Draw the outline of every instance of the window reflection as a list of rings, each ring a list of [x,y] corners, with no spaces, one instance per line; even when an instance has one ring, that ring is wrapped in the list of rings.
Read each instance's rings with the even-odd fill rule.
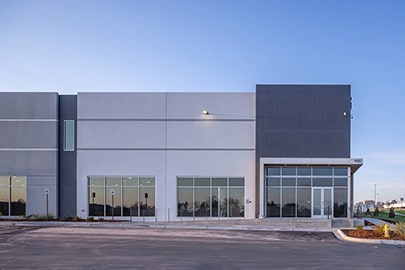
[[[155,179],[152,177],[140,177],[131,176],[127,177],[89,177],[89,216],[117,216],[155,216]]]
[[[282,191],[282,217],[295,217],[296,215],[296,203],[295,188],[283,188]]]
[[[265,169],[266,174],[265,178],[266,198],[266,207],[265,209],[267,217],[311,217],[311,203],[312,195],[316,196],[316,193],[312,194],[312,187],[332,187],[332,199],[334,203],[333,208],[334,217],[347,217],[347,207],[348,187],[350,176],[348,175],[349,167],[304,167],[284,166],[282,167],[269,167]],[[313,213],[321,210],[319,205],[314,205]],[[332,203],[325,201],[325,205],[329,205]]]
[[[347,214],[347,188],[335,188],[334,191],[334,214],[333,212],[334,217],[338,218],[339,217],[344,218],[348,217]]]
[[[267,216],[270,217],[280,217],[280,188],[273,187],[269,187],[268,189],[267,187]]]
[[[297,191],[297,217],[311,217],[311,188],[298,188]]]
[[[178,217],[244,217],[244,178],[209,178],[207,177],[203,178],[177,178],[178,188]]]
[[[0,215],[9,216],[18,216],[26,214],[26,177],[22,176],[0,176]]]

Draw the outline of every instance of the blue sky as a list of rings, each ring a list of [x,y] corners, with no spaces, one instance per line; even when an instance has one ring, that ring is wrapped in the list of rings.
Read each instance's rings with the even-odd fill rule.
[[[374,185],[377,184],[378,198],[383,201],[405,197],[405,1],[264,1],[206,1],[18,1],[0,0],[0,91],[49,91],[63,93],[96,91],[255,91],[255,84],[273,83],[282,84],[351,84],[353,100],[352,141],[352,157],[364,157],[364,164],[355,177],[355,201],[373,199]]]

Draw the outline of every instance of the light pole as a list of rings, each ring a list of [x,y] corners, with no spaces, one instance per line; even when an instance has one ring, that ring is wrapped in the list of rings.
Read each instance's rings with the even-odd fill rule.
[[[374,203],[376,207],[377,203],[377,194],[376,196],[377,192],[376,194],[376,188],[377,184],[375,184],[374,187]]]

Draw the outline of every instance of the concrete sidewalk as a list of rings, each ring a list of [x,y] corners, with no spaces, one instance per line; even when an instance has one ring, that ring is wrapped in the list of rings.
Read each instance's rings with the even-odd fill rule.
[[[70,222],[48,221],[1,221],[0,226],[33,227],[56,227],[87,228],[91,227],[95,228],[140,229],[155,229],[212,230],[239,231],[253,231],[286,232],[290,231],[305,232],[331,232],[339,239],[343,241],[378,244],[401,245],[405,245],[405,241],[393,240],[375,240],[354,238],[346,236],[340,229],[330,227],[330,221],[308,220],[304,220],[307,222],[295,222],[292,220],[276,220],[242,220],[220,221],[198,221],[154,222],[130,222],[126,221],[104,222]],[[369,219],[372,224],[384,224],[383,221],[376,219]]]
[[[48,221],[6,221],[0,222],[0,226],[4,225],[8,226],[12,225],[17,226],[27,226],[38,227],[47,226],[84,227],[115,228],[143,228],[166,229],[190,229],[213,230],[231,230],[264,231],[297,231],[320,232],[332,232],[331,224],[331,220],[301,220],[297,221],[292,219],[285,220],[281,219],[275,219],[273,220],[225,220],[217,221],[213,220],[209,221],[202,220],[188,221],[156,222],[146,222],[138,221],[130,222],[126,221],[102,222],[70,222]]]
[[[376,225],[385,226],[383,225],[388,224],[390,230],[394,230],[395,229],[395,225],[385,221],[375,218],[371,218],[365,217],[364,220],[372,224]]]

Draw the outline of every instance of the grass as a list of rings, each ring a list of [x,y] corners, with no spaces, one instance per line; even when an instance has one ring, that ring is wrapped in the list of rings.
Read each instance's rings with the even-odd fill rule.
[[[403,214],[405,214],[405,210],[396,210],[396,212]]]
[[[396,223],[401,222],[405,222],[405,216],[396,215],[395,218],[389,218],[389,214],[390,213],[381,211],[378,216],[374,216],[373,214],[367,216],[369,217],[376,218],[389,222]]]

